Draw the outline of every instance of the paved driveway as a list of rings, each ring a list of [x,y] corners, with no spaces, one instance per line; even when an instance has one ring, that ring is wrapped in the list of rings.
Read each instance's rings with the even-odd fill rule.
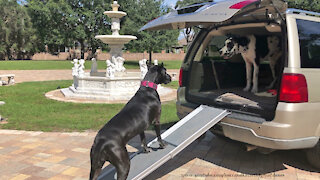
[[[246,152],[241,144],[233,141],[217,137],[207,132],[206,138],[201,141],[196,141],[189,146],[177,156],[162,166],[146,178],[147,180],[160,179],[173,180],[186,179],[294,179],[303,179],[310,180],[315,179],[320,180],[320,173],[308,165],[302,151],[278,151],[268,155],[262,155],[256,152]],[[76,180],[88,179],[90,166],[89,160],[89,152],[96,132],[72,133],[54,133],[32,132],[9,130],[0,130],[0,180],[11,179],[29,179],[27,180],[54,179],[61,180],[65,179]],[[137,137],[130,141],[128,150],[132,152],[136,151],[135,147],[140,148],[139,138]],[[154,138],[153,132],[148,132],[146,137],[150,140]]]

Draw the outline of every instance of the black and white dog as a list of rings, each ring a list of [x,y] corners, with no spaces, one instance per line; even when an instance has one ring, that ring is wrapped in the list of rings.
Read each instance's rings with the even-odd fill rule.
[[[117,171],[117,180],[125,180],[128,175],[130,167],[130,161],[126,146],[126,145],[130,139],[139,134],[144,152],[151,152],[147,146],[144,132],[151,124],[155,124],[155,129],[160,148],[163,148],[167,145],[162,141],[160,133],[160,126],[161,104],[159,95],[157,91],[157,84],[167,83],[171,82],[171,77],[167,73],[162,64],[150,67],[141,84],[141,86],[133,97],[129,101],[120,112],[111,119],[97,134],[91,149],[90,157],[91,159],[91,165],[90,180],[97,180],[105,161],[109,161],[113,165],[114,165]]]
[[[280,38],[276,36],[265,36],[250,35],[242,37],[229,37],[225,42],[225,46],[219,50],[221,56],[229,58],[235,55],[240,53],[245,62],[246,66],[246,87],[242,90],[249,91],[251,87],[252,79],[253,81],[253,86],[250,92],[257,93],[258,91],[258,82],[259,66],[260,62],[267,60],[269,61],[270,67],[272,72],[273,80],[267,88],[272,88],[276,82],[276,78],[275,66],[278,60],[281,56]],[[254,68],[253,76],[253,80],[252,77],[252,64]]]

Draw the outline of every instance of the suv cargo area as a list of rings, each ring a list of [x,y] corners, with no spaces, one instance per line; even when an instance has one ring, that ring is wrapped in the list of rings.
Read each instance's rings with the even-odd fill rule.
[[[315,167],[320,168],[320,143],[319,139],[320,131],[319,117],[320,97],[320,83],[319,79],[320,73],[319,49],[320,45],[320,13],[296,9],[288,9],[285,0],[228,0],[226,1],[213,1],[192,5],[175,10],[146,24],[141,30],[179,29],[195,27],[197,35],[188,48],[184,61],[181,65],[176,105],[178,118],[182,119],[202,104],[230,111],[229,115],[210,129],[213,133],[222,135],[234,140],[252,145],[259,149],[266,148],[271,152],[275,150],[306,149],[307,159]],[[259,72],[254,75],[257,80],[253,89],[249,89],[249,75],[245,69],[249,69],[242,57],[246,57],[247,62],[255,58],[252,54],[252,42],[250,53],[245,53],[249,48],[241,48],[242,56],[239,49],[233,48],[236,41],[245,37],[251,41],[255,37],[269,37],[268,42],[275,37],[281,44],[277,45],[279,53],[275,58],[258,62]],[[263,56],[264,52],[260,47],[253,51],[259,56]],[[269,63],[270,61],[277,59],[277,63]],[[275,65],[275,69],[269,66]],[[276,70],[272,74],[271,69]],[[273,76],[277,77],[275,82]]]
[[[214,29],[208,32],[202,29],[192,46],[198,46],[196,51],[192,52],[186,60],[190,63],[188,73],[184,72],[183,76],[188,76],[188,82],[184,85],[187,87],[186,94],[186,99],[190,102],[197,104],[205,104],[223,108],[234,111],[261,117],[268,121],[272,120],[275,114],[275,110],[278,102],[278,93],[280,85],[280,79],[283,69],[284,56],[281,56],[277,62],[276,69],[277,80],[274,86],[270,89],[266,88],[273,80],[271,71],[268,60],[260,62],[259,71],[259,89],[258,93],[247,92],[242,90],[246,85],[246,70],[245,63],[240,54],[233,56],[229,59],[225,59],[219,55],[219,51],[225,44],[225,40],[230,36],[245,36],[251,34],[259,36],[278,36],[281,44],[282,38],[282,31],[280,26],[276,24],[268,22],[261,22],[259,23],[251,23],[234,25],[222,26]],[[283,54],[285,48],[281,46]],[[198,41],[203,43],[198,43]]]

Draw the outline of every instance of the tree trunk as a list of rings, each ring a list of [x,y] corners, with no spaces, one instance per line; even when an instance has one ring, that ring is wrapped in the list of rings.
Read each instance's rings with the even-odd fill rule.
[[[7,47],[7,48],[6,52],[7,56],[6,60],[11,60],[11,52],[10,48]]]
[[[79,41],[81,46],[81,58],[79,59],[84,59],[84,52],[85,48],[84,45],[84,41]]]
[[[150,47],[149,52],[149,63],[148,61],[150,67],[152,64],[152,47]]]

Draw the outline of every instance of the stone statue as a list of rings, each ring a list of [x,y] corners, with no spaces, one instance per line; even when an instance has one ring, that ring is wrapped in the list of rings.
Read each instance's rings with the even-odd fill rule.
[[[117,68],[119,72],[124,72],[126,70],[124,66],[124,61],[126,60],[122,57],[117,57],[118,67],[119,68]]]
[[[141,74],[141,79],[143,79],[148,71],[147,62],[147,60],[145,59],[143,59],[139,61],[139,63]]]
[[[111,61],[115,66],[115,70],[118,72],[124,72],[126,70],[123,65],[125,60],[125,59],[119,56],[118,57],[112,56],[112,60]]]
[[[158,65],[158,60],[156,58],[154,61],[154,65]]]
[[[97,72],[98,67],[97,62],[95,58],[92,58],[91,60],[92,62],[90,74],[94,73],[98,73]]]
[[[116,69],[115,64],[110,61],[111,60],[106,60],[107,67],[106,72],[106,77],[110,78],[114,78],[114,76]]]
[[[75,65],[72,67],[72,76],[78,76],[79,74],[78,69],[79,71],[79,68],[78,59],[73,59],[73,62],[70,62]]]
[[[112,21],[111,28],[113,32],[112,31],[112,35],[119,35],[120,27],[120,19],[118,18],[112,18]]]
[[[79,67],[78,74],[79,72],[79,77],[83,77],[84,76],[84,72],[85,66],[84,67],[85,61],[84,59],[80,59],[79,63]]]

